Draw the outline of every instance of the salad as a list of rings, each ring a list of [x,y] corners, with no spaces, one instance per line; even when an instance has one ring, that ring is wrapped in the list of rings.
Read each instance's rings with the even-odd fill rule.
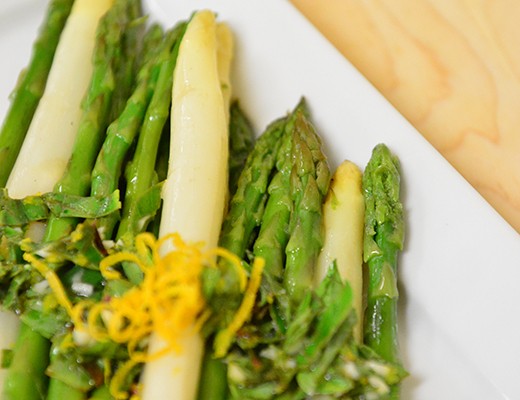
[[[195,11],[190,19],[168,27],[148,23],[137,0],[51,0],[29,65],[20,79],[0,133],[1,179],[0,244],[1,394],[4,399],[230,399],[305,399],[309,398],[394,399],[399,397],[399,383],[407,374],[400,362],[397,338],[397,260],[403,245],[403,208],[399,199],[399,162],[384,144],[376,144],[363,172],[348,160],[331,172],[310,112],[311,99],[303,99],[257,136],[233,93],[231,72],[234,44],[232,29],[209,10]]]

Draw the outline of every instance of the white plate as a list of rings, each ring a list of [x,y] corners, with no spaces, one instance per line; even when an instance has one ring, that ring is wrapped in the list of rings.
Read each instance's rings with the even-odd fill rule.
[[[218,12],[220,18],[228,22],[236,34],[237,46],[234,83],[235,92],[259,132],[271,121],[292,108],[303,94],[307,98],[333,166],[345,157],[364,167],[375,144],[385,142],[401,159],[403,180],[403,197],[407,214],[407,233],[406,248],[400,260],[401,312],[401,344],[404,361],[411,375],[404,383],[403,400],[471,400],[520,399],[520,241],[518,235],[478,194],[288,2],[277,0],[198,0],[150,0],[147,5],[152,14],[169,26],[188,15],[195,9],[208,8]],[[46,4],[40,0],[2,0],[0,7],[0,117],[6,112],[8,95],[19,71],[27,61],[31,44]]]

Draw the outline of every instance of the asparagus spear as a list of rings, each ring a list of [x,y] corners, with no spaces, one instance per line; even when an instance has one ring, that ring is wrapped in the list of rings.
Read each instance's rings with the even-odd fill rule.
[[[137,1],[129,0],[121,11],[125,13],[125,18],[120,20],[122,33],[119,39],[119,51],[122,57],[113,65],[113,72],[115,79],[113,91],[110,101],[110,111],[106,121],[111,122],[118,118],[125,107],[128,99],[133,92],[137,72],[141,63],[141,59],[140,45],[145,29],[144,19],[142,10],[141,1]],[[117,0],[113,1],[117,4]]]
[[[363,188],[366,206],[365,217],[364,246],[364,260],[368,266],[367,302],[365,314],[364,339],[365,343],[384,359],[397,364],[400,364],[397,328],[397,305],[398,301],[397,280],[397,262],[399,251],[403,249],[404,229],[403,208],[399,198],[400,184],[399,165],[397,159],[384,144],[379,144],[374,149],[363,176]],[[394,387],[393,398],[398,398],[397,389]]]
[[[287,119],[284,129],[284,132],[276,158],[276,170],[273,174],[268,188],[268,198],[262,218],[259,234],[254,243],[253,250],[255,257],[262,257],[266,262],[266,269],[271,276],[282,277],[286,259],[285,251],[291,232],[290,224],[291,216],[295,209],[295,198],[293,185],[296,161],[300,156],[300,150],[297,146],[295,139],[297,121],[309,114],[305,102],[301,101]]]
[[[155,170],[158,148],[163,131],[169,115],[173,77],[173,73],[177,58],[179,44],[187,24],[181,23],[167,34],[157,59],[158,75],[156,85],[144,118],[144,122],[140,132],[135,153],[132,159],[126,168],[126,192],[122,219],[117,234],[117,238],[128,244],[132,242],[136,234],[145,230],[151,218],[155,213],[144,216],[140,209],[145,196],[151,189],[153,184],[157,184],[157,178]],[[139,283],[142,278],[142,271],[132,263],[125,263],[124,268],[126,274],[133,283]],[[159,207],[159,200],[155,209],[155,212]]]
[[[30,124],[34,113],[43,94],[61,34],[71,10],[74,0],[54,0],[49,3],[44,20],[37,38],[33,46],[33,52],[27,68],[22,74],[18,83],[12,95],[11,105],[0,130],[0,187],[4,187],[17,157]]]
[[[227,24],[223,22],[217,22],[216,29],[217,51],[217,71],[224,103],[228,106],[225,111],[227,121],[229,121],[229,106],[231,103],[232,90],[231,79],[231,62],[234,52],[234,39],[231,31]]]
[[[121,62],[127,55],[121,53],[120,42],[125,34],[130,34],[132,29],[135,29],[135,17],[129,12],[139,0],[117,0],[100,22],[97,33],[98,38],[93,60],[94,68],[90,85],[82,105],[82,115],[72,153],[65,172],[54,188],[55,191],[79,195],[87,195],[91,188],[91,173],[105,135],[109,120],[112,105],[111,101],[116,87],[119,83],[116,74]],[[59,218],[50,218],[46,238],[48,240],[54,240],[69,233],[74,224],[74,220]]]
[[[277,277],[283,276],[283,271],[285,264],[285,250],[289,237],[289,223],[290,217],[293,207],[290,190],[291,173],[293,164],[293,160],[291,156],[293,141],[291,129],[294,125],[295,112],[288,119],[285,130],[276,159],[276,169],[270,182],[268,188],[268,197],[262,218],[259,233],[254,243],[253,250],[255,257],[262,257],[266,263],[266,271],[271,275]]]
[[[236,192],[240,175],[242,172],[248,157],[254,147],[254,133],[250,123],[240,107],[238,101],[234,100],[231,104],[230,110],[229,133],[229,184],[228,182],[229,193],[232,195]],[[227,394],[226,367],[222,360],[213,358],[211,346],[206,346],[202,367],[197,399],[200,400],[213,400],[226,399]]]
[[[250,122],[240,107],[239,101],[233,101],[230,108],[229,137],[229,160],[228,164],[229,174],[229,192],[232,196],[236,191],[239,177],[245,165],[246,161],[254,146],[254,132]]]
[[[337,168],[331,180],[331,185],[323,206],[325,237],[323,247],[319,255],[315,279],[316,284],[320,283],[325,277],[331,265],[335,261],[340,275],[350,286],[352,290],[353,304],[357,319],[354,329],[354,335],[358,343],[362,343],[363,313],[362,301],[363,297],[363,286],[362,271],[363,255],[364,201],[362,190],[362,173],[356,165],[348,161],[344,161]]]
[[[44,399],[47,389],[47,379],[44,378],[43,372],[47,366],[49,358],[48,353],[49,348],[48,341],[40,335],[35,335],[28,325],[22,324],[17,342],[13,350],[14,357],[10,366],[3,390],[2,399],[24,400],[29,399]],[[40,355],[39,357],[33,357],[34,353]]]
[[[285,117],[272,123],[260,137],[257,141],[246,162],[239,179],[237,189],[230,203],[230,208],[223,225],[220,240],[220,245],[240,257],[244,257],[246,251],[252,240],[254,229],[260,225],[267,198],[267,189],[272,171],[275,165],[277,153],[281,143],[280,139],[284,133]]]
[[[330,173],[326,158],[321,149],[321,141],[312,125],[306,117],[303,110],[297,109],[295,113],[295,118],[292,136],[293,141],[292,158],[294,165],[291,175],[291,195],[294,206],[289,223],[290,237],[285,250],[286,258],[284,277],[284,285],[291,299],[291,303],[295,305],[301,301],[305,292],[312,286],[315,264],[323,242],[323,233],[321,229],[322,219],[322,203],[327,192],[330,180]]]
[[[91,397],[90,396],[89,400],[113,400],[113,398],[110,393],[109,389],[107,386],[103,386],[96,390],[95,390]]]
[[[144,39],[144,61],[138,75],[136,87],[120,116],[108,127],[106,138],[96,160],[92,173],[92,182],[91,195],[96,196],[104,196],[117,188],[124,161],[133,142],[140,129],[157,81],[159,67],[157,58],[165,44],[163,40],[163,31],[158,25],[154,25],[147,33]],[[111,238],[117,216],[111,216],[98,221],[98,226],[104,238]]]
[[[198,400],[225,400],[228,398],[227,375],[226,367],[221,359],[215,359],[212,354],[212,350],[210,346],[207,346],[203,361],[197,397]]]
[[[175,29],[169,32],[157,60],[159,70],[154,92],[151,98],[138,139],[137,146],[133,159],[127,167],[125,172],[127,185],[122,218],[117,235],[119,239],[129,234],[131,239],[139,232],[143,230],[144,225],[137,210],[138,202],[141,195],[157,181],[155,174],[155,164],[159,143],[164,126],[168,118],[171,98],[173,75],[178,53],[178,45],[185,29],[185,24],[179,24]]]
[[[89,84],[93,69],[92,63],[85,61],[90,59],[95,45],[96,28],[100,18],[112,4],[112,0],[76,0],[71,13],[60,39],[43,97],[39,103],[21,149],[7,183],[10,195],[16,198],[32,194],[51,191],[65,169],[72,150],[81,114],[81,103]]]

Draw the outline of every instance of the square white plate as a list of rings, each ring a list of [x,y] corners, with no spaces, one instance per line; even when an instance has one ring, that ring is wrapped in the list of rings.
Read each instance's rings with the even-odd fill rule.
[[[407,215],[406,247],[400,259],[401,322],[400,327],[402,352],[405,365],[411,374],[403,386],[403,400],[471,400],[520,399],[520,321],[518,317],[520,306],[520,241],[518,235],[478,194],[366,80],[287,2],[278,0],[145,0],[149,13],[170,27],[178,20],[186,18],[196,9],[208,8],[217,12],[220,19],[229,23],[236,36],[236,56],[234,68],[234,91],[259,132],[270,122],[293,108],[301,96],[306,96],[333,167],[346,157],[364,168],[376,143],[384,142],[399,156],[402,166],[403,199]],[[2,119],[8,106],[7,96],[12,89],[19,71],[26,63],[47,2],[40,0],[1,0],[0,9],[0,114]]]

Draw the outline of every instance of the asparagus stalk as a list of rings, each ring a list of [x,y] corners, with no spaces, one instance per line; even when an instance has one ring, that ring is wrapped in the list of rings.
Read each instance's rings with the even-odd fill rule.
[[[113,73],[115,77],[115,81],[112,95],[110,101],[110,111],[107,118],[108,122],[112,122],[118,118],[125,107],[128,100],[134,89],[135,80],[141,61],[140,45],[145,29],[143,14],[141,5],[141,1],[127,0],[121,10],[125,16],[120,19],[122,33],[119,39],[119,52],[121,56],[113,66]],[[117,0],[113,1],[117,4]]]
[[[180,46],[173,84],[171,120],[171,142],[169,174],[164,187],[164,205],[161,219],[160,236],[173,232],[179,232],[185,240],[201,242],[209,248],[216,247],[222,222],[227,184],[226,178],[227,172],[228,146],[226,108],[220,84],[217,61],[217,42],[215,17],[210,11],[201,11],[194,15],[188,26]],[[142,378],[143,388],[142,399],[172,398],[177,400],[194,399],[196,395],[203,345],[201,337],[192,329],[188,329],[180,340],[182,354],[172,353],[146,364]],[[152,354],[164,347],[164,341],[156,335],[152,335],[149,350]]]
[[[266,263],[266,272],[275,277],[282,277],[285,264],[285,250],[289,237],[289,221],[293,208],[290,185],[293,160],[291,152],[293,143],[292,132],[291,130],[294,125],[294,118],[296,114],[294,112],[289,118],[285,128],[286,132],[281,141],[276,160],[276,171],[273,175],[268,187],[268,197],[262,219],[258,236],[255,241],[253,250],[255,257],[262,257]]]
[[[280,139],[284,134],[285,119],[281,119],[272,123],[260,137],[257,141],[246,162],[237,184],[237,189],[231,201],[229,211],[223,224],[220,241],[220,245],[240,257],[244,257],[246,250],[252,240],[254,231],[261,223],[267,197],[267,190],[272,172],[275,166],[277,154],[281,143]]]
[[[140,132],[135,152],[133,158],[127,166],[126,171],[126,190],[125,199],[121,222],[118,229],[116,238],[128,244],[132,243],[136,234],[145,230],[150,219],[156,214],[152,213],[144,216],[141,209],[142,201],[146,195],[157,182],[157,178],[155,169],[159,143],[169,115],[173,78],[173,73],[177,59],[179,43],[185,30],[185,24],[181,23],[167,34],[160,52],[157,57],[157,79],[154,92],[149,103]],[[124,263],[125,273],[135,285],[142,280],[142,272],[134,263]]]
[[[222,93],[225,109],[226,120],[229,124],[230,116],[230,108],[232,92],[231,75],[231,62],[234,52],[234,39],[231,31],[226,23],[217,23],[216,29],[217,45],[217,70],[220,83],[220,88]]]
[[[120,116],[108,127],[106,138],[98,155],[92,173],[92,182],[91,195],[96,196],[104,196],[118,188],[120,177],[125,159],[135,138],[140,130],[149,104],[155,89],[160,68],[159,55],[167,45],[163,39],[163,30],[156,24],[149,30],[144,39],[144,61],[138,75],[136,87]],[[98,226],[104,238],[112,238],[112,232],[117,221],[117,216],[110,216],[98,221]]]
[[[112,106],[112,98],[115,89],[119,83],[116,74],[121,62],[127,56],[120,50],[120,44],[128,30],[132,29],[135,18],[129,11],[138,0],[116,0],[106,15],[101,20],[97,32],[97,44],[95,49],[93,62],[94,66],[89,88],[82,103],[82,114],[71,156],[68,162],[65,172],[58,181],[54,188],[55,191],[84,196],[91,190],[91,176],[93,167],[106,133]],[[67,218],[50,218],[45,240],[55,240],[69,233],[75,221]]]
[[[95,390],[91,397],[90,396],[89,400],[113,400],[113,398],[110,393],[109,389],[107,386],[103,386],[96,390]]]
[[[245,167],[246,161],[254,146],[254,132],[252,126],[240,107],[238,100],[231,103],[230,111],[229,134],[229,152],[230,150],[228,165],[229,163],[229,180],[228,185],[230,194],[233,196],[237,189],[239,177]]]
[[[37,38],[33,45],[33,51],[27,69],[21,74],[20,79],[12,95],[11,104],[0,131],[0,187],[4,187],[17,157],[36,109],[43,94],[61,34],[71,10],[74,0],[54,0],[49,3],[44,20]]]
[[[316,286],[324,279],[331,265],[335,260],[340,277],[348,282],[352,290],[353,304],[357,319],[354,329],[354,336],[358,344],[362,343],[363,315],[363,271],[362,267],[363,257],[364,199],[362,189],[362,173],[356,165],[348,161],[344,161],[337,168],[332,178],[330,187],[323,206],[324,240],[323,247],[318,258],[315,280]]]
[[[144,224],[141,220],[137,211],[138,201],[141,195],[152,186],[157,179],[155,175],[155,164],[159,143],[164,126],[168,118],[171,101],[173,74],[177,58],[178,45],[172,48],[179,41],[185,29],[185,24],[181,24],[169,33],[157,60],[159,68],[157,81],[154,92],[147,109],[138,139],[137,145],[133,159],[127,167],[125,174],[127,185],[122,220],[116,237],[121,238],[129,234],[132,238],[143,229]]]
[[[84,61],[90,57],[94,47],[96,27],[100,18],[106,11],[112,2],[104,0],[77,0],[74,5],[58,44],[44,93],[32,120],[24,143],[9,177],[7,188],[12,197],[23,197],[37,193],[51,191],[58,178],[62,174],[71,151],[72,144],[80,115],[80,105],[93,69],[90,64]],[[31,378],[24,379],[14,371],[0,372],[0,388],[4,388],[4,378],[9,384],[9,390],[12,396],[5,394],[3,398],[18,398],[17,389],[26,392],[35,386],[30,384]],[[2,331],[0,338],[0,348],[10,348],[16,337],[18,329],[18,319],[7,313],[0,313],[0,324]],[[31,343],[41,343],[41,337],[25,327],[16,345],[18,349],[28,349],[26,354],[33,354]],[[24,351],[15,352],[14,365],[41,366],[39,358],[33,359],[26,357]],[[25,124],[24,117],[19,116],[21,125]],[[34,397],[39,395],[38,390],[32,390]],[[69,83],[71,75],[74,79],[75,85]]]
[[[207,346],[203,361],[197,397],[197,400],[226,400],[228,395],[227,376],[227,370],[225,365],[221,359],[213,358],[211,346]]]
[[[221,232],[220,245],[235,253],[240,257],[244,257],[253,239],[255,228],[261,225],[265,226],[266,203],[267,199],[272,200],[273,194],[269,192],[272,185],[269,182],[278,161],[287,159],[287,149],[291,147],[290,136],[284,135],[286,122],[286,118],[279,119],[270,125],[253,145],[252,130],[235,101],[231,108],[230,133],[229,181],[230,192],[234,194]],[[205,357],[199,387],[198,400],[224,400],[228,398],[227,369],[223,360],[213,358],[209,349]],[[261,246],[254,249],[262,253]],[[270,264],[271,260],[267,259],[266,266]],[[266,245],[273,240],[266,239]],[[270,207],[276,206],[276,200]],[[267,251],[259,256],[266,256]]]
[[[138,73],[136,86],[121,113],[108,127],[105,140],[99,153],[92,171],[91,194],[95,196],[103,196],[118,188],[120,175],[125,157],[134,139],[137,135],[144,119],[145,113],[154,90],[158,74],[157,57],[163,45],[164,30],[157,24],[150,27],[143,39],[142,65]]]
[[[295,146],[295,124],[297,119],[307,113],[306,104],[302,101],[290,115],[287,119],[280,145],[276,158],[276,170],[273,174],[268,189],[268,198],[262,218],[259,234],[254,243],[253,251],[256,257],[262,257],[266,263],[266,270],[272,277],[282,277],[286,259],[285,252],[290,234],[290,219],[295,205],[291,186],[294,172],[294,163],[299,151]]]
[[[251,124],[239,106],[238,101],[233,101],[230,107],[229,136],[229,158],[228,162],[229,178],[228,186],[229,192],[232,196],[236,192],[239,177],[245,165],[248,156],[252,151],[254,144],[254,133]],[[215,359],[212,354],[212,350],[211,346],[206,346],[198,392],[197,400],[225,400],[227,397],[227,370],[225,365],[221,359]]]
[[[49,399],[53,399],[82,400],[86,400],[86,394],[79,390],[73,389],[65,383],[59,380],[51,379],[48,390],[46,398]],[[52,363],[52,356],[51,361]]]
[[[312,285],[316,261],[322,246],[323,238],[321,226],[322,222],[322,203],[327,192],[330,180],[330,174],[326,159],[321,149],[321,141],[314,128],[305,115],[303,110],[297,109],[295,113],[294,127],[292,133],[293,148],[291,155],[294,165],[291,175],[291,195],[294,206],[291,215],[289,225],[290,237],[285,250],[286,258],[284,277],[284,285],[291,299],[291,304],[296,305],[302,300],[305,293]]]
[[[111,0],[77,0],[74,5],[56,51],[54,63],[50,72],[44,95],[41,99],[7,184],[11,196],[17,198],[31,194],[49,192],[61,177],[71,153],[82,112],[80,105],[87,88],[93,70],[91,64],[84,61],[91,58],[95,43],[96,28],[99,20],[111,4]]]
[[[266,263],[266,271],[273,277],[282,277],[286,259],[285,251],[291,232],[289,227],[292,214],[295,206],[292,185],[294,178],[295,157],[299,157],[299,150],[295,145],[295,124],[297,119],[309,113],[303,100],[289,116],[284,127],[284,132],[276,158],[276,169],[272,174],[268,189],[268,198],[262,218],[259,233],[254,243],[253,249],[255,257],[262,257]]]
[[[47,380],[42,373],[48,365],[48,352],[49,348],[48,341],[41,336],[34,333],[29,326],[22,324],[17,342],[13,350],[15,356],[9,368],[9,374],[5,382],[3,390],[2,399],[24,400],[29,399],[44,399],[47,388]],[[40,355],[40,357],[33,357],[34,353]]]
[[[382,144],[375,147],[363,175],[363,188],[366,206],[365,217],[364,244],[364,259],[368,267],[367,304],[365,313],[364,338],[365,343],[384,359],[400,365],[397,324],[397,305],[398,301],[397,278],[397,262],[399,251],[403,249],[404,231],[403,208],[399,198],[400,184],[399,166],[397,158],[393,156],[388,148]],[[397,388],[394,388],[392,398],[398,399]]]

